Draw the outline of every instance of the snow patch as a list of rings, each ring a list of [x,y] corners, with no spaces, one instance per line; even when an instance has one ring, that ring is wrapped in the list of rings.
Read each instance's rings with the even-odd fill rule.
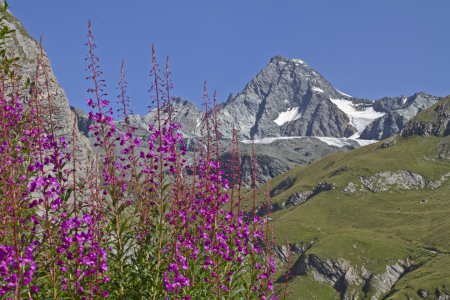
[[[305,64],[305,62],[303,60],[299,59],[292,59],[292,61],[296,64]]]
[[[280,126],[287,122],[290,122],[299,119],[302,115],[303,111],[299,111],[299,107],[293,107],[291,110],[289,107],[288,111],[280,113],[278,117],[273,121],[276,123]]]
[[[343,95],[349,97],[353,97],[340,91],[336,89],[335,89],[337,92]]]
[[[196,128],[197,128],[201,125],[202,121],[202,118],[198,119],[197,118],[197,123]]]
[[[378,112],[374,111],[373,107],[368,107],[363,111],[357,111],[351,101],[340,99],[330,99],[335,105],[348,116],[350,120],[350,124],[354,126],[358,132],[349,138],[358,138],[367,126],[371,123],[376,119],[383,116],[386,113],[382,112]]]
[[[362,147],[379,141],[377,140],[365,140],[350,138],[344,138],[322,137],[315,137],[311,136],[307,138],[315,138],[321,140],[329,145],[336,146],[342,148],[342,147],[355,145],[355,143],[360,147]],[[277,140],[291,139],[306,138],[305,136],[297,136],[293,137],[279,137],[269,138],[254,140],[254,144],[269,144]],[[241,142],[245,144],[251,144],[253,140],[242,140]]]
[[[403,96],[402,97],[402,103],[404,106],[407,101],[407,97]]]
[[[312,87],[312,90],[317,92],[322,93],[323,91],[323,90],[317,87]]]

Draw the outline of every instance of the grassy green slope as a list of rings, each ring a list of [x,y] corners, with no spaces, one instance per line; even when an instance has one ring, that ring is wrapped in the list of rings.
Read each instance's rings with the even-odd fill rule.
[[[292,193],[310,190],[321,181],[334,184],[337,188],[333,191],[322,192],[299,206],[289,206],[274,213],[276,242],[284,245],[286,235],[291,243],[311,245],[307,252],[328,259],[344,259],[359,267],[363,266],[372,273],[379,274],[386,270],[386,265],[393,265],[399,259],[403,260],[409,256],[415,261],[411,272],[402,277],[396,284],[391,293],[384,299],[410,299],[405,296],[418,298],[419,289],[430,291],[428,299],[436,299],[436,294],[443,293],[450,284],[450,237],[450,177],[437,189],[430,188],[405,190],[395,188],[385,192],[374,193],[365,188],[363,190],[358,176],[370,177],[379,172],[405,170],[421,175],[431,180],[439,180],[443,174],[450,172],[450,159],[436,158],[450,147],[450,136],[413,136],[404,138],[400,136],[392,147],[378,148],[383,142],[374,144],[345,153],[332,154],[309,165],[291,170],[272,180],[270,184],[271,190],[287,177],[297,178],[293,186],[271,200],[275,202],[284,203]],[[291,286],[293,299],[328,299],[330,294],[329,288],[318,288],[319,283],[314,283],[306,276],[296,276]],[[431,121],[435,105],[417,116],[413,121],[419,120],[423,122]],[[357,192],[349,194],[342,191],[350,181],[358,186]],[[450,96],[438,102],[450,104]],[[370,299],[369,293],[360,297]],[[436,251],[435,255],[425,249]],[[426,203],[418,202],[427,199]],[[330,299],[339,295],[335,294]]]

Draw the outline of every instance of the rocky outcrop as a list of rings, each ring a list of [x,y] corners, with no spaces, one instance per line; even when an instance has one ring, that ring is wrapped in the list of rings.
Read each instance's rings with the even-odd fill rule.
[[[89,118],[88,114],[82,110],[72,106],[70,106],[71,111],[75,113],[76,113],[77,119],[77,124],[79,132],[83,134],[86,138],[89,134],[89,126],[94,126],[96,122],[90,119]]]
[[[295,193],[291,194],[286,202],[286,205],[296,205],[300,203],[300,204],[321,193],[327,191],[334,190],[336,189],[335,185],[324,182],[320,182],[316,187],[314,187],[312,191],[308,191],[300,193]]]
[[[406,170],[400,170],[396,172],[388,171],[380,172],[370,177],[364,177],[360,176],[359,179],[364,186],[372,192],[377,193],[392,190],[401,190],[422,189],[428,187],[434,189],[440,186],[450,175],[450,173],[445,174],[441,176],[440,180],[433,181],[421,175],[410,172]]]
[[[390,138],[379,147],[382,148],[386,148],[394,145],[399,137],[407,138],[414,135],[425,136],[430,136],[430,135],[447,137],[450,133],[450,97],[448,96],[433,105],[416,116],[399,132]]]
[[[369,124],[361,135],[361,138],[366,139],[376,139],[380,140],[388,138],[392,136],[405,127],[409,120],[410,120],[421,111],[431,106],[442,99],[442,97],[433,96],[423,92],[419,92],[409,97],[404,96],[398,97],[386,97],[373,102],[373,106],[376,111],[386,112],[386,114]]]
[[[450,98],[447,97],[430,110],[427,114],[421,117],[415,118],[399,133],[403,137],[407,137],[413,135],[427,136],[429,135],[442,136],[446,136],[450,134]]]
[[[289,250],[291,257],[291,261],[293,256],[298,256],[302,254],[306,251],[306,248],[303,244],[301,248],[298,244],[288,244],[288,246],[284,245],[283,246],[275,245],[274,245],[273,249],[273,253],[276,255],[279,260],[286,263],[288,260],[289,253],[288,252],[288,247],[289,245]]]
[[[294,206],[300,203],[302,203],[306,201],[310,198],[313,193],[312,191],[308,191],[300,193],[295,193],[291,194],[286,202],[286,205],[294,205]]]
[[[387,138],[393,135],[399,131],[407,124],[409,120],[395,112],[390,112],[377,119],[366,127],[360,137],[361,139],[378,140],[382,140]]]
[[[358,185],[354,183],[350,182],[349,182],[345,188],[344,187],[343,192],[350,194],[354,194],[358,195],[358,192],[363,192],[365,189],[363,185]]]
[[[297,178],[292,178],[288,177],[282,181],[276,187],[270,191],[270,196],[273,197],[277,195],[290,188],[295,182]]]
[[[378,300],[383,295],[389,292],[394,285],[403,275],[409,271],[413,263],[408,257],[405,261],[399,260],[395,265],[386,265],[386,272],[379,274],[373,274],[367,270],[364,266],[358,267],[352,266],[350,262],[344,259],[333,260],[329,259],[324,259],[312,254],[301,256],[294,266],[293,273],[294,276],[303,275],[310,275],[313,280],[323,283],[327,283],[333,286],[336,291],[340,293],[342,299],[346,299],[350,300],[363,298],[369,289],[375,291],[374,295],[372,296],[371,300]]]
[[[255,215],[261,217],[267,215],[268,213],[272,213],[277,211],[283,208],[286,205],[283,203],[270,203],[269,205],[265,204],[257,205],[255,208]],[[249,212],[248,211],[247,216],[252,216],[253,214],[253,212]]]

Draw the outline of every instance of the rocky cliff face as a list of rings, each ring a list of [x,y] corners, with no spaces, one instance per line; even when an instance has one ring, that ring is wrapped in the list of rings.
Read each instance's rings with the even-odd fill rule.
[[[331,284],[335,290],[339,293],[341,299],[350,300],[354,300],[364,298],[368,291],[371,290],[373,295],[370,299],[375,300],[380,299],[382,295],[388,293],[401,276],[408,272],[413,263],[410,259],[400,260],[393,265],[386,265],[386,272],[379,274],[374,274],[368,271],[364,266],[358,267],[352,265],[349,261],[342,259],[336,260],[324,259],[312,254],[301,256],[293,267],[293,275],[310,275],[316,281]]]
[[[369,124],[361,135],[361,138],[366,139],[375,139],[380,140],[388,138],[402,129],[407,123],[410,120],[421,111],[431,106],[442,99],[442,97],[433,96],[423,92],[419,92],[409,97],[404,96],[398,97],[387,97],[374,101],[373,106],[376,111],[387,112],[385,115],[375,120],[373,123]]]
[[[399,115],[404,117],[409,120],[411,119],[421,111],[429,107],[443,98],[441,97],[434,96],[421,91],[413,95],[408,97],[404,96],[398,97],[386,97],[375,101],[373,106],[376,111],[386,111],[384,112],[395,111]]]
[[[272,58],[269,64],[253,79],[248,83],[244,90],[228,100],[220,110],[223,138],[232,138],[232,125],[235,124],[241,139],[254,139],[283,136],[323,136],[348,137],[357,131],[350,123],[350,119],[331,102],[329,98],[340,98],[344,96],[336,91],[329,82],[302,60],[296,59],[287,59],[279,55]]]
[[[408,119],[400,115],[395,112],[388,112],[383,116],[375,120],[367,126],[363,132],[360,137],[361,139],[378,140],[382,140],[388,138],[393,135],[399,131],[408,123]]]
[[[421,114],[411,119],[405,127],[400,131],[388,139],[381,146],[382,149],[394,145],[399,137],[409,137],[414,135],[425,136],[430,136],[430,135],[447,137],[450,133],[450,96],[448,96],[436,103],[424,112]],[[444,157],[450,155],[446,150],[443,154]]]
[[[187,137],[195,135],[193,134],[200,125],[203,118],[203,112],[198,109],[196,105],[188,100],[184,100],[180,97],[176,97],[171,105],[172,110],[171,117],[174,122],[182,125],[182,134]],[[151,124],[154,125],[156,124],[157,116],[156,110],[154,110],[142,117],[142,120],[147,126]],[[161,114],[161,119],[168,119],[170,114],[166,111]],[[139,115],[137,115],[135,120],[130,120],[131,123],[141,125],[137,123],[138,121]],[[167,110],[169,108],[164,108]]]
[[[24,77],[34,82],[37,65],[41,55],[41,49],[38,42],[30,36],[19,20],[18,20],[9,12],[0,13],[6,17],[5,24],[11,29],[16,30],[7,42],[6,50],[8,55],[12,56],[12,54],[15,50],[15,55],[20,57],[22,66],[21,72]],[[74,114],[70,109],[68,100],[63,89],[58,83],[46,56],[45,61],[48,73],[48,79],[51,84],[50,93],[53,95],[52,100],[52,105],[54,112],[52,118],[56,125],[59,129],[56,133],[57,137],[65,136],[69,142],[72,138],[72,129],[74,125]],[[78,133],[78,142],[82,152],[77,152],[77,160],[83,164],[87,162],[88,157],[88,153],[91,149],[88,141],[84,135]],[[38,79],[39,83],[44,83],[45,79],[42,74]],[[71,147],[69,144],[69,152]]]

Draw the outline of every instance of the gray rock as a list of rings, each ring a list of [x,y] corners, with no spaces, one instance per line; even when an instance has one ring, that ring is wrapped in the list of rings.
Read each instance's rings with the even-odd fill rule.
[[[288,247],[285,245],[281,246],[277,245],[274,245],[273,250],[274,253],[280,261],[287,262],[288,262]],[[306,251],[306,248],[303,244],[301,248],[298,244],[289,244],[289,251],[291,255],[291,262],[293,262],[292,259],[294,256],[298,256],[302,254]]]
[[[282,181],[276,187],[270,191],[270,196],[273,197],[277,195],[290,188],[295,182],[297,178],[291,179],[293,178],[288,177]]]
[[[21,74],[24,78],[29,78],[35,85],[35,80],[37,64],[41,56],[41,49],[38,42],[32,38],[19,20],[17,20],[9,11],[0,14],[6,18],[5,23],[10,29],[17,30],[11,36],[6,45],[6,49],[7,55],[12,56],[13,51],[15,51],[15,55],[20,57],[22,67]],[[65,136],[67,142],[72,140],[73,126],[76,126],[74,115],[70,108],[68,100],[63,89],[59,85],[50,65],[48,58],[44,56],[45,63],[47,68],[48,80],[50,84],[50,91],[52,102],[51,104],[53,111],[52,119],[57,129],[55,133],[57,138]],[[80,148],[81,152],[76,152],[76,158],[83,166],[87,163],[89,153],[92,151],[90,147],[89,142],[84,135],[75,130],[77,137],[76,143]],[[42,97],[47,98],[46,85],[39,86]],[[40,84],[44,84],[46,79],[42,71],[37,78]],[[29,94],[24,95],[25,103],[31,99]],[[68,147],[67,152],[72,152],[72,142]],[[79,176],[84,176],[81,172]],[[0,2],[3,6],[3,1]],[[43,70],[41,65],[40,70]]]
[[[361,139],[377,139],[381,140],[392,136],[399,131],[416,115],[424,109],[426,109],[443,98],[441,97],[434,96],[423,92],[419,92],[409,97],[404,96],[398,97],[387,97],[374,101],[373,104],[374,110],[381,112],[386,112],[386,114],[368,125],[361,135]]]
[[[422,189],[426,186],[432,189],[439,187],[450,175],[450,173],[441,176],[441,180],[433,181],[418,174],[413,173],[406,170],[400,170],[396,172],[388,171],[376,173],[374,176],[368,177],[369,178],[360,176],[359,179],[363,185],[371,191],[377,193],[392,190],[399,190]]]
[[[77,117],[77,123],[78,129],[81,133],[87,137],[89,133],[89,126],[93,126],[95,125],[95,121],[89,119],[89,117],[87,113],[82,110],[72,106],[70,106],[70,108],[72,112],[76,113]]]
[[[390,112],[377,119],[366,127],[360,137],[362,139],[367,139],[371,140],[373,139],[378,140],[382,140],[387,138],[393,135],[399,131],[407,124],[409,120],[395,112]]]
[[[443,101],[436,105],[433,110],[429,112],[429,115],[427,119],[423,119],[413,120],[403,129],[399,132],[399,136],[408,137],[414,135],[427,136],[431,135],[438,136],[446,136],[450,134],[450,102],[446,97]]]
[[[356,190],[357,186],[354,183],[350,182],[349,182],[346,188],[345,187],[343,191],[347,193],[351,193],[349,194],[356,192]]]
[[[409,97],[402,96],[400,97],[387,97],[374,101],[374,109],[377,111],[383,111],[387,112],[394,111],[399,115],[409,120],[411,119],[421,111],[429,107],[437,102],[443,98],[441,97],[434,96],[421,91]]]
[[[336,187],[332,184],[330,184],[325,182],[321,182],[315,187],[314,187],[312,191],[308,191],[300,193],[295,193],[291,194],[286,202],[286,205],[296,205],[300,203],[302,203],[317,195],[322,192],[333,190],[335,190]]]
[[[171,104],[171,118],[173,122],[182,126],[182,133],[184,137],[189,137],[193,135],[193,132],[197,131],[198,132],[197,136],[200,136],[200,125],[202,120],[204,116],[204,113],[198,109],[196,105],[188,100],[184,100],[180,97],[176,97]],[[157,116],[157,112],[154,108],[151,112],[142,117],[143,122],[148,125],[156,125]],[[168,107],[165,107],[164,110],[160,115],[162,120],[167,120],[169,117]]]
[[[291,194],[286,202],[286,205],[296,205],[300,203],[302,203],[306,201],[310,198],[313,193],[312,191],[307,191],[305,192],[299,193],[295,193]]]
[[[418,292],[419,296],[420,296],[425,299],[429,294],[429,292],[425,290],[419,290]]]
[[[401,276],[408,272],[413,262],[408,258],[403,261],[401,260],[392,266],[386,265],[386,271],[381,274],[372,274],[363,266],[359,269],[352,266],[349,261],[342,259],[335,260],[327,259],[323,259],[315,255],[311,254],[300,257],[295,265],[296,267],[293,271],[293,275],[302,275],[311,274],[314,280],[323,283],[329,283],[341,295],[341,299],[358,299],[358,297],[365,294],[364,287],[370,286],[375,292],[370,300],[378,300],[384,294],[388,293]]]

